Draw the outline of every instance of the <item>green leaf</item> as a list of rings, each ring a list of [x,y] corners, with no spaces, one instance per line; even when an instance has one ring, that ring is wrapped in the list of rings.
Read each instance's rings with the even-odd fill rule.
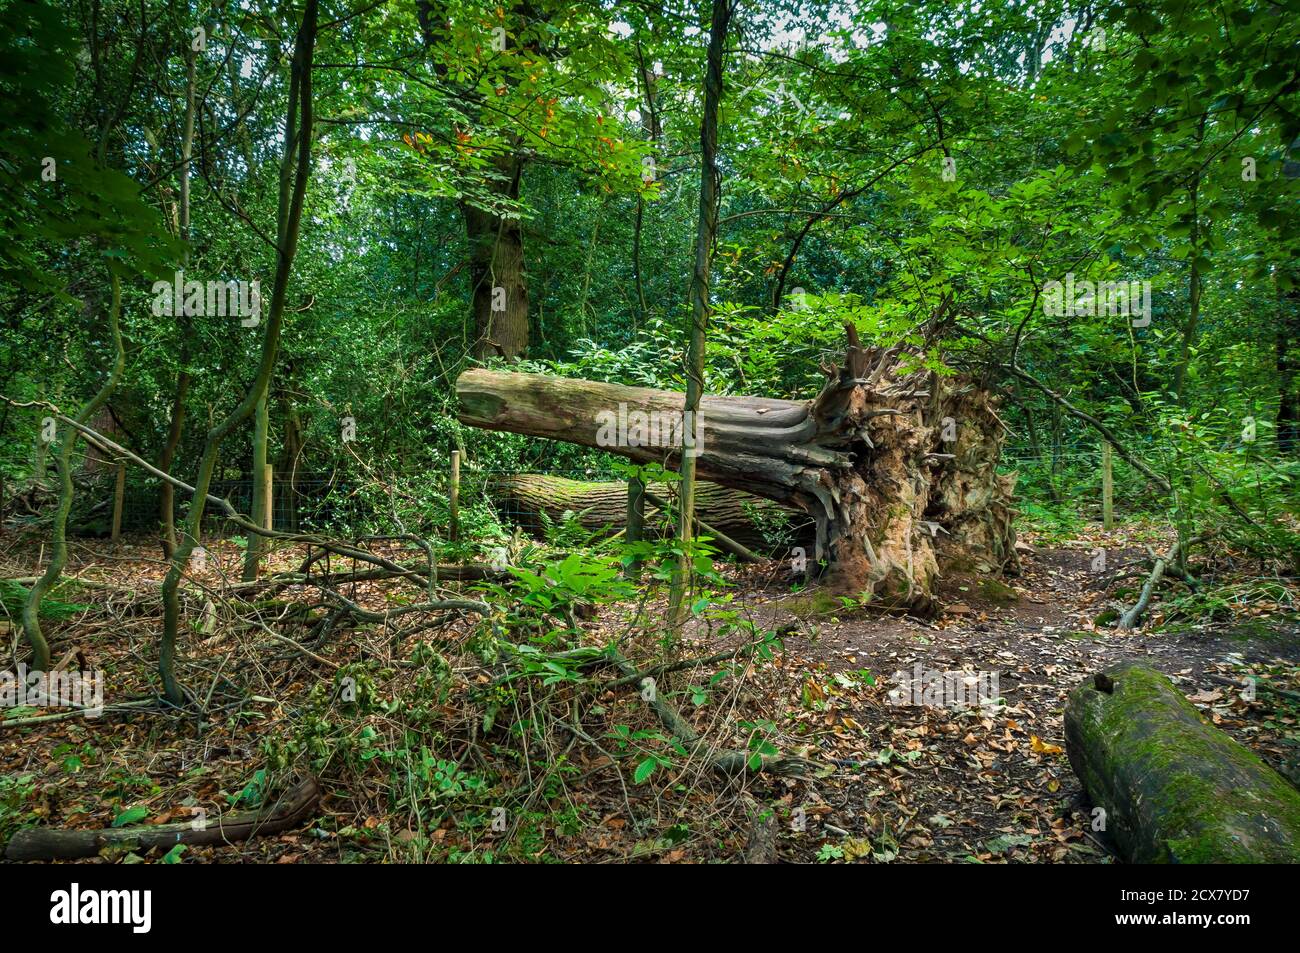
[[[113,821],[111,825],[114,829],[138,823],[145,819],[149,813],[148,809],[143,806],[137,806],[128,809],[119,814]]]
[[[635,770],[633,777],[634,783],[639,784],[644,783],[654,772],[658,766],[657,760],[652,757],[648,757],[639,764]]]

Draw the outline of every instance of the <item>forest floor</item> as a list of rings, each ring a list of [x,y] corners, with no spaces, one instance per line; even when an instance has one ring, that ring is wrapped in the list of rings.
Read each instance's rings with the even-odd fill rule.
[[[1180,623],[1156,618],[1157,630],[1122,632],[1093,622],[1106,606],[1105,573],[1092,569],[1098,547],[1106,547],[1112,567],[1143,555],[1124,533],[1096,533],[1071,545],[1041,546],[1021,553],[1021,576],[1002,581],[985,578],[948,578],[941,591],[947,610],[935,621],[864,616],[816,623],[815,635],[794,634],[786,639],[786,692],[768,703],[773,718],[784,709],[843,768],[797,796],[817,803],[815,824],[810,806],[807,836],[789,831],[782,839],[782,855],[792,860],[860,856],[918,862],[963,861],[1107,862],[1114,858],[1103,833],[1093,831],[1090,809],[1064,752],[1063,712],[1069,692],[1092,674],[1123,662],[1141,661],[1168,675],[1207,717],[1295,781],[1300,782],[1300,734],[1297,704],[1259,686],[1300,690],[1300,620],[1277,605],[1255,603],[1214,622]],[[890,703],[889,691],[908,690],[918,667],[924,672],[995,673],[1003,704],[986,708],[951,708]],[[785,598],[772,600],[774,618],[782,615]],[[1245,691],[1253,676],[1257,691]]]
[[[1092,820],[1064,751],[1062,716],[1068,693],[1089,675],[1120,662],[1142,660],[1165,672],[1210,719],[1293,779],[1300,778],[1296,704],[1284,693],[1300,690],[1300,627],[1293,600],[1222,599],[1217,619],[1183,623],[1157,606],[1151,631],[1119,632],[1093,621],[1112,603],[1104,590],[1109,575],[1143,553],[1141,532],[1091,532],[1076,540],[1028,540],[1019,577],[945,579],[943,614],[931,621],[866,614],[860,608],[809,618],[777,563],[726,569],[735,608],[764,628],[787,628],[783,650],[769,663],[752,663],[698,708],[689,699],[715,668],[663,676],[659,686],[712,741],[741,747],[760,724],[781,748],[826,765],[824,777],[754,777],[743,793],[689,761],[633,783],[636,750],[616,735],[623,722],[652,736],[656,727],[634,689],[611,685],[584,698],[584,745],[568,735],[562,751],[542,752],[566,767],[527,797],[508,848],[482,823],[486,804],[428,823],[449,783],[446,771],[429,772],[430,751],[402,744],[418,707],[413,646],[472,640],[473,618],[460,616],[394,633],[371,627],[336,634],[307,653],[258,627],[226,627],[222,619],[195,620],[185,677],[208,704],[207,715],[134,711],[13,725],[42,711],[14,710],[0,724],[0,840],[27,823],[76,828],[182,820],[200,805],[214,815],[258,800],[273,762],[318,759],[326,795],[314,821],[302,829],[235,845],[192,848],[185,861],[331,862],[336,861],[498,859],[693,862],[735,861],[756,829],[745,804],[774,808],[777,855],[787,861],[1109,863],[1114,857]],[[150,695],[157,609],[139,594],[154,589],[163,569],[152,544],[75,541],[67,573],[100,586],[77,589],[76,601],[95,605],[48,628],[59,656],[110,673],[106,703]],[[432,733],[461,764],[499,769],[506,762],[467,702],[490,679],[452,657],[465,682],[431,707],[447,723]],[[892,703],[889,695],[915,670],[997,674],[997,706],[955,708]],[[341,670],[370,672],[379,703],[337,730],[321,691]],[[637,607],[614,603],[584,624],[591,645],[625,633]],[[37,571],[39,544],[13,540],[0,551],[0,576],[21,577]],[[684,634],[686,655],[709,656],[728,644],[695,623]],[[221,542],[211,546],[208,584],[237,567],[239,548]],[[372,584],[351,595],[367,606],[393,604],[390,584]],[[393,779],[418,775],[433,786],[409,791]],[[100,861],[159,860],[108,850]],[[302,553],[279,553],[276,568],[293,568]],[[1108,552],[1110,573],[1093,570],[1098,548]],[[1253,699],[1243,688],[1257,678]]]

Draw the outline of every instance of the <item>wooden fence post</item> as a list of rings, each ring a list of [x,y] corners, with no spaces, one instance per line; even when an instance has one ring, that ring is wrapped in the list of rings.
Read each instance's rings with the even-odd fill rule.
[[[632,544],[642,542],[644,535],[645,495],[646,487],[644,481],[634,477],[628,480],[628,501],[625,533],[624,537],[627,543]],[[641,566],[641,560],[635,557],[626,568],[628,576],[634,578],[638,576]]]
[[[273,505],[273,485],[274,465],[266,464],[263,471],[264,489],[264,509],[263,514],[264,528],[268,530],[274,530]]]
[[[1114,528],[1112,446],[1107,440],[1102,442],[1102,495],[1103,529],[1108,530]]]
[[[111,540],[115,542],[120,539],[123,514],[126,470],[125,461],[117,463],[111,530]]]
[[[452,542],[458,541],[459,535],[459,504],[460,466],[461,452],[455,449],[451,454],[450,501],[449,500],[450,518],[449,537]]]

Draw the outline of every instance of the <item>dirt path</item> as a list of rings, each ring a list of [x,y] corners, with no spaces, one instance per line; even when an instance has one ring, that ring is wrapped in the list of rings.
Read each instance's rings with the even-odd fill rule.
[[[1063,710],[1069,691],[1092,673],[1122,661],[1143,660],[1171,677],[1212,720],[1280,769],[1296,777],[1295,711],[1275,711],[1273,695],[1247,703],[1238,684],[1247,673],[1273,678],[1271,683],[1295,691],[1300,649],[1300,626],[1294,622],[1190,628],[1179,633],[1121,633],[1092,623],[1100,605],[1102,573],[1092,571],[1092,549],[1058,548],[1027,552],[1021,577],[1009,581],[1014,588],[980,579],[949,580],[942,592],[949,610],[936,622],[866,616],[822,622],[787,639],[782,683],[767,700],[767,709],[782,728],[841,766],[836,775],[805,786],[768,792],[783,811],[781,854],[790,860],[866,858],[905,861],[1003,861],[1105,862],[1113,859],[1102,832],[1096,832],[1064,753]],[[910,704],[910,683],[927,671],[996,675],[997,693],[1006,703],[988,708],[948,708]],[[781,616],[777,587],[751,594],[774,621]],[[892,704],[888,694],[901,688],[903,704]]]

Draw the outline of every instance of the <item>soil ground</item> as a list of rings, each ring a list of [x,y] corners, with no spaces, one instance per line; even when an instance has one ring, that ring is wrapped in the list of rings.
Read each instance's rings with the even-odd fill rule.
[[[1124,662],[1145,662],[1169,676],[1208,717],[1293,780],[1300,780],[1300,748],[1295,705],[1262,689],[1250,693],[1247,679],[1293,692],[1300,687],[1300,621],[1285,615],[1123,633],[1093,622],[1105,605],[1105,573],[1093,569],[1098,545],[1107,546],[1113,565],[1141,557],[1142,549],[1124,547],[1122,537],[1098,534],[1076,546],[1036,547],[1022,554],[1022,575],[1002,581],[976,578],[947,579],[940,594],[948,609],[934,622],[863,615],[815,623],[786,639],[784,707],[823,753],[836,759],[843,772],[798,794],[816,803],[805,834],[783,831],[781,855],[796,860],[865,850],[878,860],[1108,862],[1115,858],[1103,832],[1094,830],[1090,811],[1064,752],[1063,713],[1069,691],[1096,672]],[[995,673],[1003,706],[955,709],[892,703],[888,693],[901,689],[906,702],[919,665],[921,672]],[[781,608],[772,608],[772,621],[782,618]]]
[[[720,711],[688,704],[699,673],[667,675],[660,686],[701,730],[719,729],[718,744],[742,744],[765,721],[783,750],[821,762],[829,774],[807,779],[760,777],[747,783],[748,800],[776,809],[776,854],[789,862],[1113,862],[1104,831],[1097,831],[1064,752],[1062,716],[1068,693],[1089,675],[1118,663],[1143,660],[1167,674],[1209,718],[1291,778],[1297,778],[1297,710],[1288,693],[1300,688],[1300,624],[1292,614],[1251,609],[1212,623],[1179,626],[1157,617],[1155,631],[1119,632],[1093,621],[1107,605],[1107,573],[1094,570],[1096,547],[1105,546],[1115,568],[1143,554],[1123,536],[1095,533],[1072,543],[1028,545],[1018,578],[947,578],[941,594],[947,610],[934,621],[872,615],[854,607],[809,619],[777,563],[728,569],[735,607],[764,628],[787,628],[783,651],[770,663],[752,665]],[[33,822],[66,827],[108,827],[129,806],[144,807],[148,824],[181,819],[198,804],[220,814],[259,770],[268,741],[281,738],[302,718],[321,668],[407,649],[430,633],[343,632],[305,656],[290,644],[261,642],[255,654],[236,636],[204,631],[201,619],[188,652],[213,705],[237,684],[244,697],[204,723],[169,714],[120,713],[0,728],[0,778],[28,778],[35,793],[10,805],[9,827]],[[583,804],[574,831],[543,830],[528,857],[541,860],[735,861],[751,827],[736,811],[735,790],[684,784],[681,772],[638,787],[606,757],[572,754],[581,774],[563,796]],[[401,812],[389,816],[375,777],[353,773],[328,777],[319,818],[306,829],[236,845],[192,849],[186,860],[279,862],[402,859],[401,843],[420,836]],[[91,613],[51,626],[59,656],[71,650],[79,664],[113,672],[116,697],[149,694],[157,618],[120,588],[99,593],[112,614]],[[143,591],[156,585],[163,568],[150,544],[74,543],[67,574]],[[997,705],[936,708],[889,696],[912,678],[916,668],[996,678]],[[29,576],[37,570],[38,545],[12,541],[0,552],[0,576]],[[593,645],[625,628],[632,606],[616,603],[583,624]],[[662,831],[699,811],[717,811],[716,841],[694,831],[679,842]],[[728,644],[697,624],[686,632],[688,654],[708,656]],[[240,551],[231,544],[213,545],[211,578],[236,567]],[[645,709],[627,688],[600,696],[610,710]],[[459,616],[443,621],[438,637],[470,632],[472,620]],[[383,604],[393,596],[375,585],[354,594],[359,602]],[[456,822],[432,831],[432,843],[459,841]],[[302,553],[283,553],[278,565],[295,566]],[[98,860],[122,861],[124,850]],[[1261,688],[1250,698],[1248,676]]]

